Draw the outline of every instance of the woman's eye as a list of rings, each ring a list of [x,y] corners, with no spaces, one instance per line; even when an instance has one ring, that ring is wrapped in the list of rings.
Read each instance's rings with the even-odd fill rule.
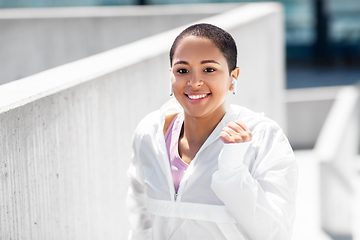
[[[178,69],[177,72],[181,74],[188,73],[188,70],[186,69]]]
[[[203,71],[208,72],[214,72],[216,70],[212,68],[207,68]]]

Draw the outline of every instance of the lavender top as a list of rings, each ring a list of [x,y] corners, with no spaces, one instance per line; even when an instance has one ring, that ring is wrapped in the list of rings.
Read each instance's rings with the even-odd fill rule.
[[[178,148],[178,144],[179,138],[183,123],[183,118],[184,118],[183,114],[179,114],[174,117],[174,118],[171,124],[167,130],[165,136],[165,140],[170,163],[170,166],[174,184],[175,190],[177,193],[179,186],[179,185],[186,170],[188,166],[188,164],[186,163],[180,158]]]

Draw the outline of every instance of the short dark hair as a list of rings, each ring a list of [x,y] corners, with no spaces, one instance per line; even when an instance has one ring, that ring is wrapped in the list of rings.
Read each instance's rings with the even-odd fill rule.
[[[230,34],[224,30],[216,26],[209,24],[203,23],[191,25],[180,33],[176,38],[173,43],[170,50],[170,66],[172,66],[173,56],[180,41],[185,37],[190,36],[194,36],[208,39],[212,41],[219,49],[222,53],[227,61],[229,69],[229,73],[236,68],[237,62],[237,49],[236,44],[234,40]]]

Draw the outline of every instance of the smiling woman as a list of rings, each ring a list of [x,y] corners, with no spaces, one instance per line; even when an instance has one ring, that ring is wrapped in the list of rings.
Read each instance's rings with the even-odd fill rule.
[[[225,102],[229,90],[235,92],[235,84],[239,75],[239,69],[236,65],[237,54],[236,45],[230,34],[215,26],[208,24],[197,24],[186,29],[176,38],[170,51],[171,75],[171,90],[175,97],[165,104],[158,110],[145,117],[139,124],[134,134],[133,147],[133,158],[128,173],[130,180],[128,195],[128,205],[131,227],[129,239],[253,239],[290,239],[295,213],[295,200],[297,180],[297,166],[289,142],[278,125],[261,114],[255,113],[241,106],[232,105],[227,110]]]

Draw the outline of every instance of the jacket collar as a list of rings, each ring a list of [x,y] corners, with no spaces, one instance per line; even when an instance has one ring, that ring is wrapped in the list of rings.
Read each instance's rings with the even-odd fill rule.
[[[202,146],[199,151],[200,151],[218,139],[222,130],[229,122],[234,121],[238,119],[242,109],[240,106],[231,104],[228,108],[223,118],[216,127],[207,139]],[[159,129],[163,129],[164,124],[165,120],[165,116],[177,113],[179,113],[183,112],[183,108],[181,106],[176,100],[177,99],[173,98],[171,99],[161,106],[160,111],[160,118],[161,125],[160,123],[161,128]]]

